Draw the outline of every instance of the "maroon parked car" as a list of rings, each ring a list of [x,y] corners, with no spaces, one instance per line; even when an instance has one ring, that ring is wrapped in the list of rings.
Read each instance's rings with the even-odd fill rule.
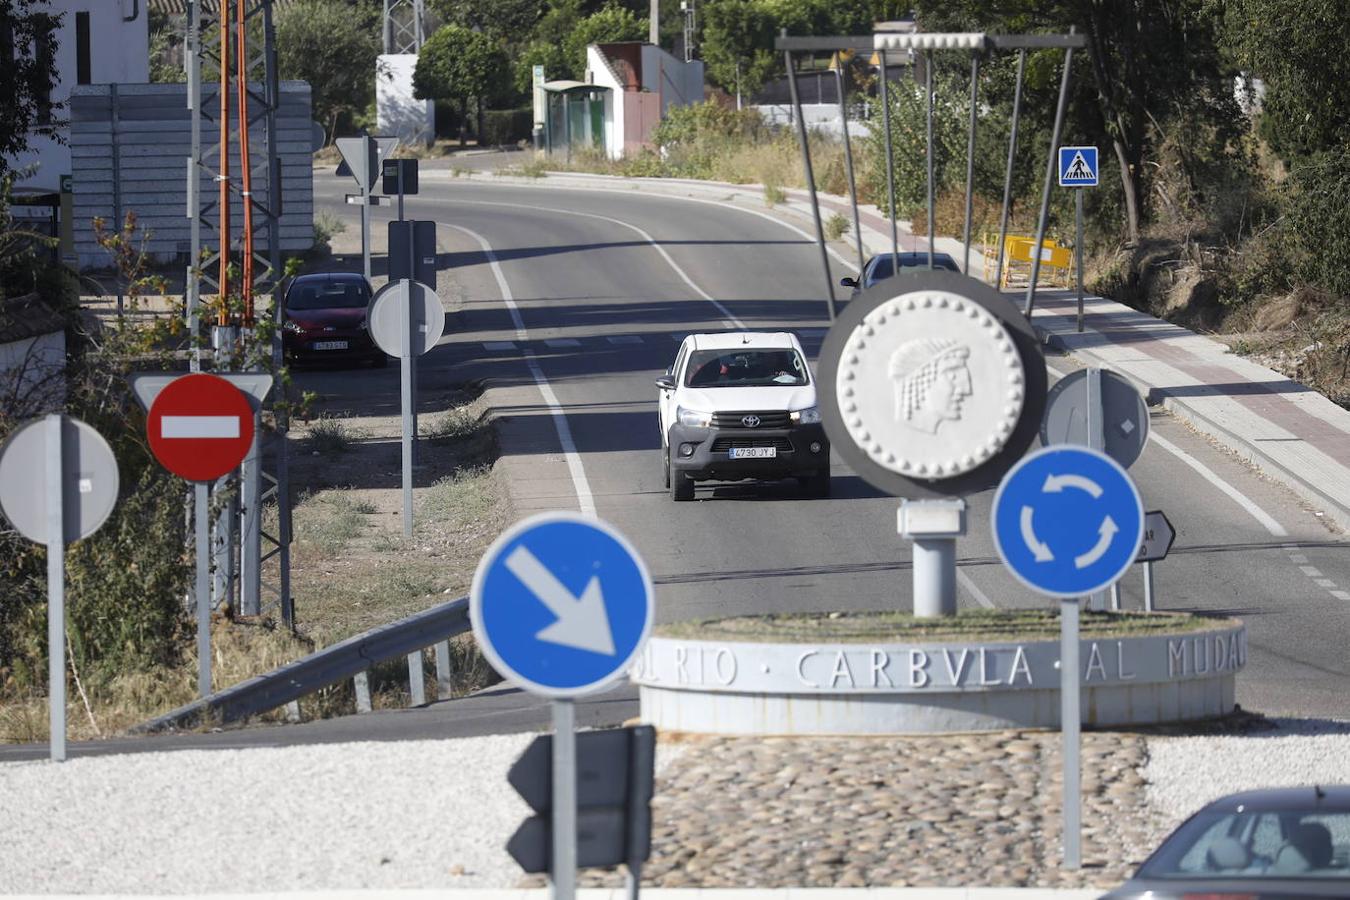
[[[367,327],[367,309],[372,296],[371,288],[363,276],[356,273],[331,272],[299,275],[293,280],[286,293],[283,344],[287,358],[294,361],[343,360],[365,361],[380,366],[387,364],[388,356],[373,343]]]

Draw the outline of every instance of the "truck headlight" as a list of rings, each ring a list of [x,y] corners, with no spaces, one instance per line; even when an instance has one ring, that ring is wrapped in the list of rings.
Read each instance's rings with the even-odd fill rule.
[[[812,407],[804,409],[789,412],[789,421],[794,424],[817,424],[821,422],[821,417],[818,407]]]
[[[710,427],[713,413],[681,407],[677,407],[677,420],[681,425],[704,428]]]

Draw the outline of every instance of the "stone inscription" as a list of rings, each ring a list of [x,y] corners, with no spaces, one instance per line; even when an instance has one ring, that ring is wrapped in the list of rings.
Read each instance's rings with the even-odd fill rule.
[[[641,683],[740,690],[864,691],[871,690],[929,691],[1055,688],[1059,685],[1058,643],[932,647],[826,647],[737,644],[733,646],[693,641],[655,640],[648,644],[632,674]],[[1083,686],[1140,681],[1152,682],[1236,671],[1247,663],[1245,630],[1157,639],[1149,643],[1109,639],[1083,641],[1080,653]]]

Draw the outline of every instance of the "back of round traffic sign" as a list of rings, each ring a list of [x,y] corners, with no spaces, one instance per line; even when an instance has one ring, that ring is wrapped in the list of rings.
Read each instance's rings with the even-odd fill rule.
[[[147,436],[152,453],[171,472],[193,482],[214,481],[237,468],[250,451],[254,435],[254,411],[246,395],[224,379],[207,373],[194,373],[175,379],[159,392],[149,409],[147,417]]]
[[[377,292],[371,301],[367,318],[372,340],[387,354],[398,358],[423,355],[437,344],[443,335],[445,323],[444,307],[434,289],[418,281],[403,279],[389,282]],[[406,327],[403,312],[405,304],[411,317],[411,330]]]
[[[115,507],[119,489],[119,472],[113,452],[105,439],[88,424],[69,416],[61,416],[62,477],[63,481],[62,538],[67,543],[87,537],[101,527]],[[0,509],[18,531],[29,540],[39,543],[49,542],[46,464],[52,452],[47,439],[47,422],[45,418],[29,422],[10,435],[0,451]]]
[[[650,632],[654,609],[653,587],[648,570],[634,547],[620,532],[601,520],[575,513],[553,512],[529,517],[504,532],[485,552],[476,571],[470,593],[470,616],[475,636],[485,656],[495,669],[527,691],[549,697],[567,698],[600,690],[622,675],[635,660]]]

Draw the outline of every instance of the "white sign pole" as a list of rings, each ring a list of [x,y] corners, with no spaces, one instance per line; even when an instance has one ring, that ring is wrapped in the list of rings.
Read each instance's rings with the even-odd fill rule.
[[[1062,805],[1064,867],[1075,871],[1081,867],[1081,798],[1080,723],[1081,713],[1079,693],[1079,600],[1065,598],[1061,603],[1061,650],[1060,657],[1061,719],[1063,770]]]
[[[210,624],[210,539],[209,516],[209,483],[197,482],[194,487],[195,553],[195,599],[197,623],[198,681],[199,697],[206,698],[212,691]]]
[[[64,516],[62,415],[49,413],[45,420],[47,457],[46,464],[47,499],[48,624],[50,732],[49,744],[51,760],[58,762],[66,760],[66,709],[65,644],[66,620],[64,597]]]
[[[400,306],[402,321],[402,351],[400,355],[402,422],[402,481],[404,537],[410,539],[413,535],[413,418],[415,403],[414,369],[416,356],[410,279],[403,279],[401,287],[403,300]]]
[[[551,894],[553,900],[574,900],[576,888],[577,848],[577,812],[575,714],[574,702],[570,699],[558,699],[552,703],[554,724],[552,772],[552,853],[550,870]]]

